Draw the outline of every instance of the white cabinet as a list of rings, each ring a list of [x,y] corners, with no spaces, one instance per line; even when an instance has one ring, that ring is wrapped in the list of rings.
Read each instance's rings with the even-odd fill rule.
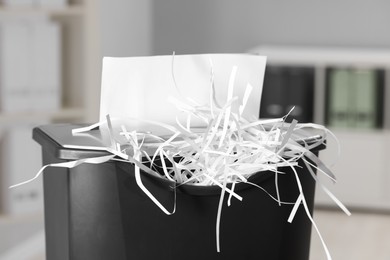
[[[97,5],[96,1],[90,0],[70,0],[68,4],[64,6],[8,6],[0,4],[0,12],[1,22],[10,19],[16,20],[20,17],[42,16],[60,25],[61,33],[60,73],[61,87],[61,104],[60,109],[53,111],[42,111],[38,112],[28,111],[7,113],[0,111],[0,126],[5,126],[11,124],[28,122],[37,123],[48,121],[88,121],[92,122],[97,120],[100,79],[101,59],[97,23]]]
[[[355,131],[340,131],[335,130],[334,133],[338,137],[341,147],[341,156],[332,169],[337,176],[337,183],[326,186],[345,204],[351,207],[363,209],[378,209],[386,210],[390,209],[390,194],[389,190],[390,180],[389,153],[390,137],[390,132],[386,131],[375,131],[371,132]],[[325,162],[329,162],[336,157],[336,144],[332,139],[329,143],[327,150],[321,152],[320,158]],[[316,196],[317,205],[326,205],[331,204],[330,198],[318,188]]]
[[[60,67],[60,88],[61,96],[59,108],[52,110],[40,110],[26,109],[22,111],[0,111],[0,147],[4,155],[5,151],[4,146],[8,133],[14,129],[27,128],[31,130],[33,126],[50,123],[61,122],[96,122],[98,118],[98,110],[100,86],[101,57],[97,16],[98,1],[92,0],[71,0],[41,1],[43,5],[38,5],[38,1],[30,1],[34,4],[25,4],[29,1],[15,1],[10,6],[3,0],[0,4],[0,22],[11,20],[15,21],[29,17],[39,17],[59,25],[60,29],[59,59]],[[36,212],[13,215],[5,212],[4,205],[7,204],[5,194],[10,193],[4,181],[13,173],[5,172],[4,167],[0,167],[0,233],[7,235],[16,234],[11,246],[7,244],[7,248],[0,248],[0,259],[4,252],[19,244],[23,244],[24,239],[28,243],[28,236],[34,235],[43,225],[43,207],[38,207]],[[18,162],[23,166],[23,158],[30,156],[20,149],[19,158],[14,158],[12,162]],[[35,168],[23,175],[32,177],[36,172]],[[44,242],[39,235],[39,240],[33,240],[44,248]],[[24,145],[38,145],[28,136],[28,142]],[[22,226],[30,232],[23,233],[16,230]],[[0,165],[9,157],[0,155]],[[65,4],[55,5],[54,2],[65,2]],[[17,238],[18,233],[23,234]],[[37,161],[38,167],[41,161]],[[24,259],[30,259],[24,255]],[[23,4],[15,5],[19,2]],[[26,244],[26,249],[30,246]],[[28,135],[33,133],[29,131]],[[0,45],[2,40],[0,37]]]
[[[367,209],[390,210],[390,152],[389,148],[390,142],[390,79],[389,75],[390,61],[390,50],[368,49],[333,48],[288,47],[273,46],[261,46],[250,51],[267,56],[267,66],[273,65],[288,66],[309,66],[315,68],[314,101],[314,123],[325,124],[326,104],[326,77],[327,69],[332,67],[365,68],[380,69],[384,71],[384,105],[382,110],[383,126],[378,129],[369,129],[349,128],[345,129],[335,128],[330,129],[339,139],[341,147],[341,156],[332,169],[338,178],[338,182],[334,185],[326,181],[327,185],[339,199],[349,207]],[[337,146],[330,137],[328,148],[320,153],[320,158],[330,164],[337,156]],[[316,204],[322,206],[331,206],[335,205],[327,195],[318,188],[316,196]]]

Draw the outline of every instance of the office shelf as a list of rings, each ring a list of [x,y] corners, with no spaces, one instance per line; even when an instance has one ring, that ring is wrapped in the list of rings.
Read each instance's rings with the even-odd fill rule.
[[[30,127],[36,125],[57,122],[72,122],[76,123],[87,122],[94,122],[98,120],[98,110],[100,87],[100,78],[101,62],[98,32],[97,10],[98,4],[95,0],[68,0],[67,5],[59,7],[42,6],[18,7],[13,7],[0,4],[0,12],[1,22],[10,19],[24,19],[24,17],[37,16],[45,18],[59,24],[61,28],[61,51],[60,55],[61,73],[61,105],[59,109],[54,111],[31,111],[7,113],[0,111],[0,147],[4,138],[3,134],[14,127],[25,126]],[[17,233],[20,227],[32,228],[39,225],[43,226],[43,216],[42,209],[37,209],[37,214],[10,214],[0,210],[0,234],[8,234]],[[14,239],[8,246],[13,247],[22,242],[31,233]],[[7,189],[0,186],[0,207],[4,195]],[[7,249],[0,247],[0,256]],[[0,170],[0,179],[6,175]],[[0,153],[0,166],[4,159]],[[35,174],[35,170],[31,170],[31,177]]]
[[[267,65],[294,66],[309,66],[315,69],[314,92],[314,122],[322,125],[326,124],[326,77],[327,69],[331,67],[365,69],[379,69],[384,71],[384,105],[382,109],[383,123],[381,127],[372,129],[354,128],[329,128],[337,137],[341,146],[341,155],[333,169],[338,179],[337,185],[329,184],[330,188],[339,199],[350,207],[367,209],[390,210],[390,167],[388,161],[390,154],[390,78],[389,74],[390,62],[390,50],[382,49],[325,48],[286,46],[261,46],[251,50],[252,52],[267,56]],[[337,143],[329,138],[328,148],[320,153],[320,157],[326,162],[332,163],[337,155]],[[331,206],[335,205],[320,188],[317,188],[316,203],[320,206]]]

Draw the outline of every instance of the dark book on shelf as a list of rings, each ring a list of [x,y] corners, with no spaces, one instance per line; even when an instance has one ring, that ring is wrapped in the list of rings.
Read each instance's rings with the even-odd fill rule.
[[[383,117],[384,71],[372,68],[334,68],[327,68],[326,94],[327,92],[326,110],[326,124],[331,127],[340,128],[375,129],[383,127]]]
[[[302,123],[313,122],[314,94],[314,68],[310,67],[286,66],[277,66],[267,66],[265,73],[260,111],[260,118],[276,118],[285,116],[294,106],[294,108],[287,120],[289,122],[295,119]]]
[[[285,105],[286,107],[285,99],[287,84],[287,78],[285,77],[284,68],[277,66],[267,66],[265,71],[263,88],[260,109],[260,118],[277,118],[281,117],[285,115]]]
[[[286,103],[286,113],[293,107],[295,107],[290,116],[288,122],[295,118],[298,122],[305,123],[313,121],[314,99],[314,69],[305,67],[291,67],[287,70],[288,86],[287,96]]]
[[[327,125],[340,128],[344,128],[352,126],[353,122],[351,102],[352,98],[351,92],[351,76],[349,68],[338,68],[336,69],[331,69],[327,70],[327,98],[326,121]]]

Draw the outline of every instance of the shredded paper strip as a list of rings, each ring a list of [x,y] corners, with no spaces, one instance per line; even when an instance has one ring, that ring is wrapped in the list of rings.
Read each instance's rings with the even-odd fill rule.
[[[221,194],[216,219],[216,250],[220,252],[220,226],[224,197],[228,196],[228,207],[233,198],[240,201],[244,199],[235,191],[235,183],[248,183],[248,178],[257,172],[270,171],[275,172],[276,198],[269,194],[279,205],[287,203],[280,200],[277,184],[278,171],[283,167],[288,167],[293,170],[298,186],[299,192],[289,217],[286,221],[292,222],[299,207],[303,206],[308,216],[319,236],[324,248],[328,260],[332,259],[329,251],[310,213],[296,168],[299,160],[303,160],[312,176],[326,193],[349,216],[349,210],[318,180],[314,170],[335,182],[336,178],[330,169],[316,156],[310,151],[314,148],[325,144],[325,140],[329,135],[333,136],[324,126],[313,124],[298,124],[295,120],[291,123],[285,123],[286,117],[266,120],[253,119],[249,120],[242,116],[248,98],[253,88],[248,84],[244,97],[240,100],[233,96],[234,83],[237,67],[234,67],[230,76],[227,99],[223,106],[219,106],[213,95],[213,83],[211,74],[211,87],[210,104],[202,105],[183,97],[183,100],[171,99],[169,100],[188,116],[185,122],[178,121],[176,126],[168,125],[158,122],[147,122],[165,129],[170,134],[166,136],[159,136],[149,132],[141,132],[136,129],[127,129],[125,122],[131,118],[114,119],[107,115],[105,122],[100,122],[92,126],[73,130],[73,134],[88,132],[97,127],[104,125],[108,128],[111,141],[111,146],[106,148],[112,155],[95,158],[82,159],[68,162],[46,165],[30,180],[11,186],[11,188],[26,184],[39,177],[46,167],[61,167],[72,168],[83,163],[99,164],[112,160],[124,161],[135,165],[135,176],[137,184],[154,203],[166,214],[174,214],[176,206],[170,211],[163,206],[159,201],[143,184],[140,176],[145,173],[151,174],[165,178],[179,185],[197,185],[202,186],[215,185],[221,188]],[[194,118],[204,120],[206,127],[201,129],[192,127],[190,121]],[[321,133],[314,139],[307,140],[313,133],[309,131],[314,129]],[[232,105],[237,102],[241,102],[238,111],[232,111]],[[262,188],[255,184],[249,183],[255,187]],[[112,124],[121,126],[116,129]],[[117,135],[124,137],[118,140]],[[233,183],[229,188],[227,183]]]

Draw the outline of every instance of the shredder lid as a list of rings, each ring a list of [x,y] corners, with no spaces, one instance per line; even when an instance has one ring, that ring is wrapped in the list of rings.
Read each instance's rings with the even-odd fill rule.
[[[33,132],[33,138],[42,145],[54,146],[59,152],[57,156],[61,159],[76,159],[85,158],[87,154],[87,151],[93,151],[93,156],[108,154],[107,149],[110,147],[116,149],[112,146],[111,135],[109,132],[107,124],[104,124],[90,131],[81,133],[72,133],[72,130],[88,126],[85,124],[51,124],[49,125],[45,125],[35,128]],[[125,127],[128,132],[135,130],[139,133],[151,133],[156,136],[164,138],[165,137],[171,137],[174,132],[166,127],[150,123],[126,122]],[[123,122],[115,122],[113,119],[112,126],[112,136],[121,144],[126,144],[127,142],[125,137],[120,134]],[[148,143],[155,142],[155,139],[151,138],[139,139],[140,142]],[[68,155],[70,150],[72,150],[72,155]]]
[[[111,142],[111,136],[109,133],[107,125],[103,125],[98,128],[92,130],[84,133],[77,133],[73,134],[71,130],[88,126],[87,124],[50,124],[34,128],[33,133],[33,139],[43,146],[52,148],[56,154],[56,157],[60,159],[78,159],[97,156],[102,156],[108,153],[107,148],[112,147]],[[168,136],[169,137],[174,133],[168,129],[169,128],[147,123],[126,123],[125,127],[128,132],[135,130],[139,133],[152,133],[155,135],[163,138]],[[126,140],[124,136],[120,135],[120,127],[124,124],[112,124],[114,137],[120,143],[126,143]],[[142,142],[149,143],[156,140],[146,139]]]
[[[50,150],[57,159],[74,160],[84,158],[101,156],[109,154],[103,148],[104,144],[97,138],[92,137],[91,135],[87,135],[81,136],[82,135],[75,136],[71,133],[73,129],[85,126],[86,125],[64,124],[51,124],[37,127],[33,129],[33,139],[39,143],[45,150]],[[78,145],[81,147],[77,149],[68,147],[68,145]]]
[[[111,140],[109,135],[104,127],[95,129],[85,133],[72,134],[72,130],[78,128],[85,127],[85,124],[51,124],[37,127],[33,129],[33,138],[39,143],[46,148],[54,149],[57,158],[62,159],[77,159],[100,156],[109,154],[106,148],[111,147]],[[305,142],[309,144],[322,139],[324,134],[314,129],[308,129],[305,136],[295,137],[298,142]],[[138,126],[137,132],[151,132],[156,135],[164,137],[173,134],[168,131],[154,125],[143,124]],[[125,142],[125,137],[121,136],[118,129],[114,129],[115,137],[117,140]],[[315,148],[315,150],[319,150],[324,149],[324,145]],[[127,129],[131,132],[131,127]],[[151,141],[153,140],[145,140],[145,142]]]

